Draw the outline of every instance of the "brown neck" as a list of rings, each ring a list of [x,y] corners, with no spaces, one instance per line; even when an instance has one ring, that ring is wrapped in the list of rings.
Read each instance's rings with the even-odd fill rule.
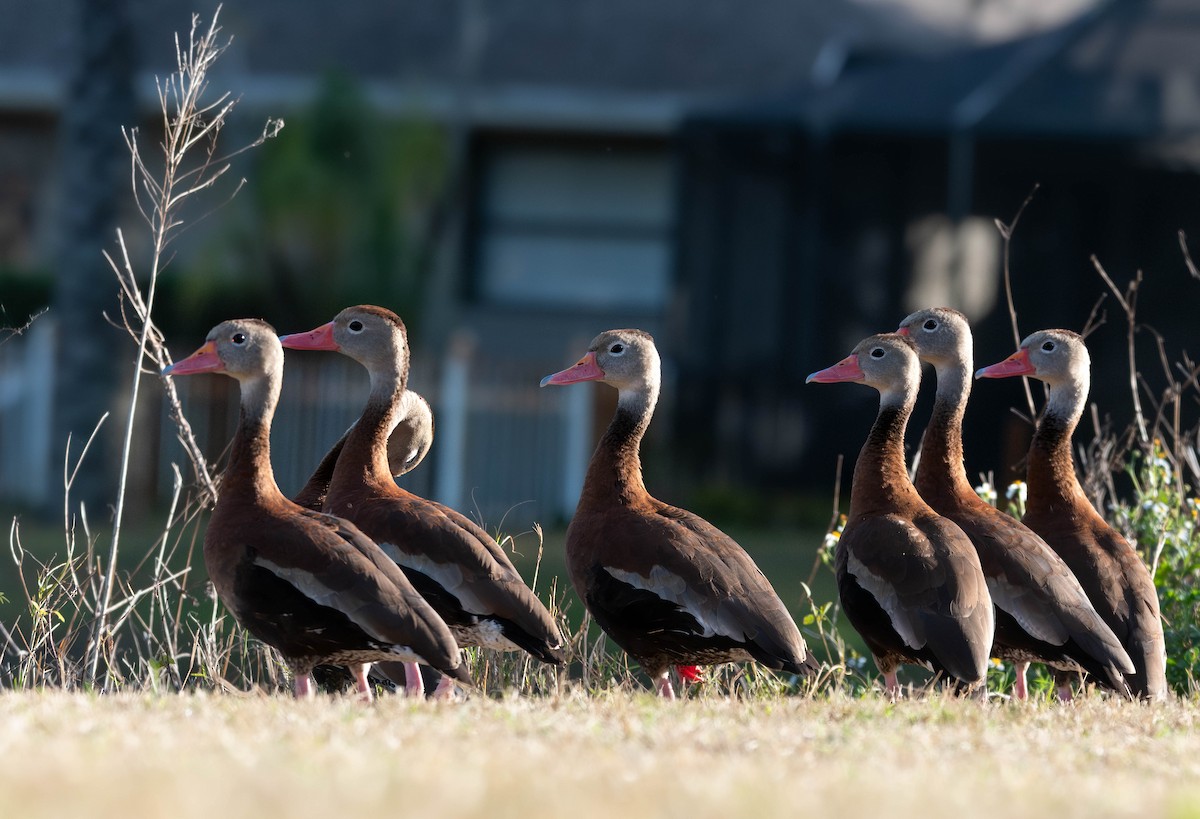
[[[394,397],[373,391],[361,417],[348,434],[341,454],[338,458],[330,483],[326,506],[339,514],[347,493],[359,494],[364,486],[374,493],[390,494],[398,490],[389,470],[386,449],[388,436],[394,424],[396,401],[403,388]]]
[[[934,407],[922,440],[920,457],[914,483],[923,496],[976,497],[966,474],[962,441],[962,423],[969,394],[970,363],[958,362],[953,367],[937,368],[937,390]]]
[[[908,476],[904,454],[904,433],[912,408],[912,401],[900,402],[887,401],[882,404],[867,440],[862,449],[855,467],[849,514],[851,520],[861,516],[904,508],[914,503],[921,504],[920,499]]]
[[[1029,453],[1027,478],[1028,488],[1027,513],[1035,515],[1056,511],[1061,512],[1066,505],[1077,505],[1081,502],[1090,509],[1090,504],[1077,478],[1071,447],[1071,439],[1078,419],[1064,418],[1053,412],[1048,405],[1035,432]]]
[[[231,503],[247,503],[258,506],[274,505],[283,502],[284,498],[275,481],[270,460],[270,427],[280,388],[279,377],[265,376],[241,383],[241,403],[239,423],[232,446],[229,464],[223,476],[218,507]]]
[[[349,430],[333,446],[325,456],[307,482],[293,500],[296,504],[315,511],[321,511],[327,496],[337,462],[349,436]]]
[[[657,386],[645,390],[621,394],[616,413],[595,451],[588,468],[579,507],[611,505],[615,503],[627,506],[641,506],[652,500],[644,486],[640,461],[640,444],[651,419],[657,396]]]

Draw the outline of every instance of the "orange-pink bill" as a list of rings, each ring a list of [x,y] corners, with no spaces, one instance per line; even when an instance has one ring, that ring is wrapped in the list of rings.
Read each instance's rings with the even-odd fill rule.
[[[1022,348],[1002,361],[992,365],[978,369],[975,374],[975,378],[1000,378],[1018,376],[1027,376],[1035,374],[1035,368],[1030,359],[1028,350]]]
[[[217,353],[215,341],[209,341],[189,356],[170,365],[162,371],[162,375],[184,375],[222,371],[226,368]]]
[[[851,382],[861,381],[866,377],[859,364],[857,355],[852,354],[831,367],[810,374],[806,379],[805,383],[815,382],[820,383]]]
[[[605,373],[596,360],[596,355],[594,351],[589,351],[581,360],[571,367],[543,378],[539,385],[543,387],[549,385],[562,385],[594,380],[599,380],[605,378]]]

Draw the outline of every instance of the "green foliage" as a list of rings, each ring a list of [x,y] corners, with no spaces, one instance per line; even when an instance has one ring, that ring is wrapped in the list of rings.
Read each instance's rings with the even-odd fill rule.
[[[1152,570],[1162,610],[1168,659],[1168,681],[1180,693],[1186,693],[1200,677],[1200,544],[1196,534],[1197,517],[1200,513],[1200,498],[1195,497],[1195,490],[1184,483],[1177,463],[1159,438],[1131,452],[1125,471],[1133,487],[1132,500],[1119,499],[1110,506],[1111,522],[1132,540]]]
[[[443,130],[432,122],[413,120],[398,122],[381,118],[350,77],[330,73],[307,112],[289,119],[285,128],[256,154],[257,165],[249,180],[247,194],[222,213],[231,214],[219,239],[209,244],[190,267],[163,281],[173,313],[162,323],[201,331],[229,315],[270,313],[302,324],[327,321],[343,305],[368,302],[385,304],[415,324],[423,290],[434,210],[445,188],[448,148]]]

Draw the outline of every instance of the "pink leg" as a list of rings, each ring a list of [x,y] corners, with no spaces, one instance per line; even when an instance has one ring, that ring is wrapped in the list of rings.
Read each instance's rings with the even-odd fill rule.
[[[1073,699],[1072,682],[1077,675],[1072,672],[1060,670],[1055,670],[1054,677],[1058,699],[1062,702],[1068,702]]]
[[[307,673],[303,675],[296,675],[294,682],[295,697],[299,699],[305,699],[315,697],[315,682],[310,674]]]
[[[425,690],[423,681],[418,664],[414,662],[404,663],[405,685],[405,691],[408,696],[420,698],[424,697]]]
[[[656,689],[659,696],[664,699],[671,700],[675,700],[676,698],[669,676],[669,670],[664,670],[662,674],[655,680]]]
[[[1030,663],[1028,662],[1018,662],[1015,666],[1014,695],[1017,700],[1026,700],[1028,697],[1028,693],[1026,676]]]
[[[894,699],[899,695],[900,689],[896,670],[884,672],[884,692]]]
[[[441,701],[451,701],[454,697],[454,684],[450,677],[443,675],[439,680],[433,694],[433,699]]]
[[[370,703],[373,699],[372,687],[367,677],[371,663],[355,664],[350,669],[355,677],[356,683],[356,689],[361,698],[366,702]]]

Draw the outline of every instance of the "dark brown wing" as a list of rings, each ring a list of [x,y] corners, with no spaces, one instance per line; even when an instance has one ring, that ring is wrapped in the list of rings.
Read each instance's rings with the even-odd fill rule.
[[[1112,630],[1133,662],[1134,672],[1125,676],[1134,695],[1158,699],[1166,696],[1168,690],[1165,675],[1166,656],[1157,593],[1147,567],[1125,538],[1115,531],[1089,506],[1056,515],[1027,515],[1023,522],[1044,540],[1064,561],[1078,580],[1099,615]]]
[[[1104,685],[1126,696],[1129,692],[1123,675],[1134,670],[1133,664],[1118,638],[1097,612],[1070,568],[1040,537],[1013,518],[980,501],[981,509],[962,510],[948,515],[961,527],[975,545],[997,611],[996,654],[1004,657],[1006,649],[1053,664],[1072,663],[1080,666]]]
[[[967,683],[983,681],[993,636],[992,606],[977,556],[965,535],[947,519],[930,515],[914,521],[895,515],[880,515],[854,519],[847,525],[839,541],[836,567],[843,604],[848,617],[876,652],[889,652],[927,663]]]
[[[342,652],[378,648],[398,655],[412,653],[428,664],[458,678],[463,671],[455,642],[448,629],[377,546],[347,521],[294,507],[271,515],[259,515],[238,525],[210,529],[208,537],[227,540],[224,544],[206,542],[206,551],[234,547],[239,553],[228,604],[247,628],[289,656],[328,657]]]
[[[806,646],[792,618],[765,576],[736,542],[704,520],[684,510],[663,506],[653,514],[621,509],[576,518],[568,534],[568,554],[574,580],[599,623],[630,653],[639,657],[658,653],[680,663],[719,662],[731,651],[740,651],[771,668],[806,674],[813,669]]]
[[[450,623],[467,626],[477,621],[491,621],[509,641],[546,662],[562,662],[562,639],[550,613],[527,585],[496,543],[461,523],[465,518],[440,505],[403,492],[396,497],[369,498],[356,503],[354,521],[379,543],[384,552],[398,564],[439,613]]]

